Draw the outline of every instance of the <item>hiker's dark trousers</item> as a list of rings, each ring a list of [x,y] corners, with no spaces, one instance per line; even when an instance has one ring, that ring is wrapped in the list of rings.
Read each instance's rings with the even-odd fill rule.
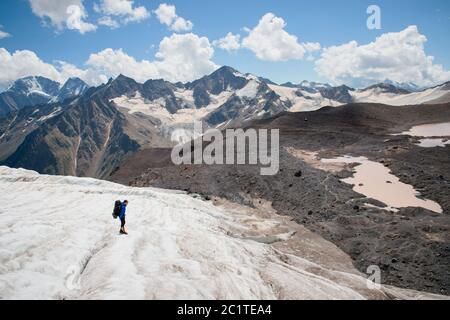
[[[126,217],[124,217],[120,219],[121,221],[121,229],[123,229],[126,223],[125,218]]]

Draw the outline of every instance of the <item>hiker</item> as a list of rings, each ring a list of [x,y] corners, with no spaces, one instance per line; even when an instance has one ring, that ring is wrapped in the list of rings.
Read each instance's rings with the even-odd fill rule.
[[[125,228],[126,220],[125,221],[126,215],[126,208],[129,202],[127,201],[129,200],[125,200],[122,204],[119,216],[121,223],[120,234],[123,234],[128,235]]]

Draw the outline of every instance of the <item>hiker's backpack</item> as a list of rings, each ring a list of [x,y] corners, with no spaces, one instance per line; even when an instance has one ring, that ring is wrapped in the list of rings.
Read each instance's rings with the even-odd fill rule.
[[[113,209],[113,214],[112,214],[114,219],[117,219],[119,216],[121,211],[122,205],[121,201],[120,200],[116,200],[118,201],[115,201],[114,210]]]

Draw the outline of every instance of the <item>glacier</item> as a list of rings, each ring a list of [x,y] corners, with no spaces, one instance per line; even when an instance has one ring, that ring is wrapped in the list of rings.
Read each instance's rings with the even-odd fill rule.
[[[382,285],[375,289],[368,289],[366,277],[353,267],[348,256],[335,246],[285,217],[275,214],[267,206],[259,209],[203,200],[182,192],[148,188],[133,188],[90,178],[42,175],[31,171],[0,166],[0,299],[386,299],[390,298],[411,299],[434,299],[440,296]],[[130,200],[127,217],[128,236],[119,235],[119,222],[111,217],[112,207],[116,199]]]

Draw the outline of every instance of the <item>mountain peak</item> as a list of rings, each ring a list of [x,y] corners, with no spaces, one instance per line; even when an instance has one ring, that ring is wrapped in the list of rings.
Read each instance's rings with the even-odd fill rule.
[[[17,80],[9,87],[7,91],[16,93],[21,94],[28,95],[35,94],[47,96],[55,96],[58,92],[60,88],[60,83],[44,77],[40,76],[27,76]]]
[[[419,86],[412,82],[403,82],[401,83],[387,79],[382,83],[384,83],[389,84],[401,89],[403,89],[410,92],[418,92],[423,90],[424,88]]]
[[[57,101],[63,101],[69,98],[70,98],[81,95],[82,94],[89,89],[89,86],[81,79],[77,77],[71,77],[73,78],[69,78],[61,88],[58,95],[55,99]]]
[[[221,67],[214,72],[222,73],[226,73],[225,72],[229,73],[233,73],[237,72],[237,70],[229,66],[223,66]]]
[[[86,83],[83,80],[78,77],[71,77],[67,79],[66,82],[67,83],[73,82],[82,83]]]
[[[411,93],[411,91],[409,91],[390,83],[382,82],[383,83],[378,83],[370,86],[362,90],[362,91],[375,90],[379,90],[384,93],[406,94]]]
[[[136,82],[135,80],[122,74],[118,74],[120,75],[118,76],[113,80],[116,81],[131,81]]]

